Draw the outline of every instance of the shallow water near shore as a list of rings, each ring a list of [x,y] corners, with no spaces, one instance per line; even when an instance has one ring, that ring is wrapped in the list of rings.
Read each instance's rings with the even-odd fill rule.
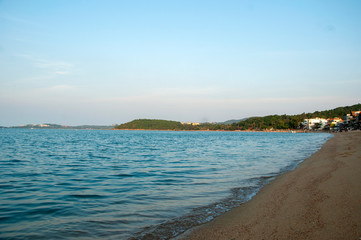
[[[158,131],[120,131],[0,129],[0,239],[13,239],[169,239],[197,225],[209,221],[215,217],[248,200],[263,186],[280,173],[293,169],[297,164],[317,151],[332,135],[323,133],[257,133],[235,132],[190,132]]]

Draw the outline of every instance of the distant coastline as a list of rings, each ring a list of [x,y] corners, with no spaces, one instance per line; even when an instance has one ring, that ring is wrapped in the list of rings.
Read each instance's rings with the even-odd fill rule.
[[[26,129],[76,129],[83,130],[81,129],[88,130],[110,130],[114,128],[114,126],[98,125],[89,125],[71,126],[63,125],[47,123],[43,123],[45,124],[29,124],[17,126],[5,127],[0,127],[1,128],[7,128]]]
[[[361,104],[356,104],[351,106],[339,107],[331,110],[319,111],[312,113],[304,113],[296,115],[272,115],[261,117],[252,117],[243,119],[238,122],[234,120],[218,123],[214,123],[182,122],[157,119],[138,119],[113,127],[117,130],[162,130],[185,131],[248,131],[271,132],[287,132],[291,131],[296,132],[322,131],[326,132],[333,131],[342,131],[361,129],[361,118],[359,114],[361,111]]]
[[[304,113],[296,115],[272,115],[261,117],[252,117],[235,120],[230,120],[223,122],[206,122],[202,123],[196,122],[185,122],[157,119],[137,119],[123,124],[103,125],[87,125],[71,126],[47,123],[39,124],[28,124],[19,126],[1,127],[0,128],[42,129],[61,129],[106,130],[151,130],[174,131],[234,131],[257,132],[330,132],[344,131],[361,129],[361,118],[359,115],[361,111],[361,103],[353,105],[335,108],[330,110],[318,111],[311,113]]]
[[[171,131],[180,132],[184,131],[185,132],[260,132],[264,133],[265,132],[274,133],[278,132],[279,133],[291,133],[289,132],[296,133],[300,133],[317,132],[315,131],[297,130],[288,129],[262,130],[184,130],[164,129],[115,129],[115,128],[111,130],[122,131]],[[326,133],[329,131],[316,131],[318,132],[322,133]]]

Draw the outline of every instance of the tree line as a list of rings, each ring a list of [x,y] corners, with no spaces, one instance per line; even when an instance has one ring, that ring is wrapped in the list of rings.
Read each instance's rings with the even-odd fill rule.
[[[331,110],[319,111],[312,113],[304,113],[296,115],[272,115],[261,117],[252,117],[234,124],[226,124],[218,123],[220,124],[203,123],[199,125],[182,124],[182,123],[175,121],[148,119],[139,119],[123,124],[116,126],[115,129],[134,129],[157,130],[222,130],[226,131],[245,130],[270,130],[295,129],[299,128],[301,123],[306,119],[319,117],[320,118],[330,118],[339,117],[341,118],[352,111],[357,111],[361,109],[361,104],[354,104],[356,105],[340,107]]]

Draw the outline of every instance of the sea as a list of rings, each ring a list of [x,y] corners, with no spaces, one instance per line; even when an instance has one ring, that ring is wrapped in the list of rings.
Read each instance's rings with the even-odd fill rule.
[[[212,220],[217,216],[249,200],[265,185],[271,181],[278,175],[291,170],[318,150],[333,135],[324,133],[224,132],[190,131],[136,131],[88,130],[19,129],[0,129],[0,239],[171,239],[194,227]]]

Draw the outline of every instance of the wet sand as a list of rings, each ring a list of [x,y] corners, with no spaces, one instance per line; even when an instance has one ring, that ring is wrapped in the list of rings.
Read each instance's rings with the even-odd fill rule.
[[[263,189],[250,201],[228,212],[212,221],[193,230],[176,239],[190,240],[203,239],[225,239],[229,240],[244,239],[279,239],[295,239],[314,239],[321,240],[344,239],[348,240],[355,239],[361,239],[361,131],[337,133],[316,153],[299,165],[294,171],[281,175]]]

